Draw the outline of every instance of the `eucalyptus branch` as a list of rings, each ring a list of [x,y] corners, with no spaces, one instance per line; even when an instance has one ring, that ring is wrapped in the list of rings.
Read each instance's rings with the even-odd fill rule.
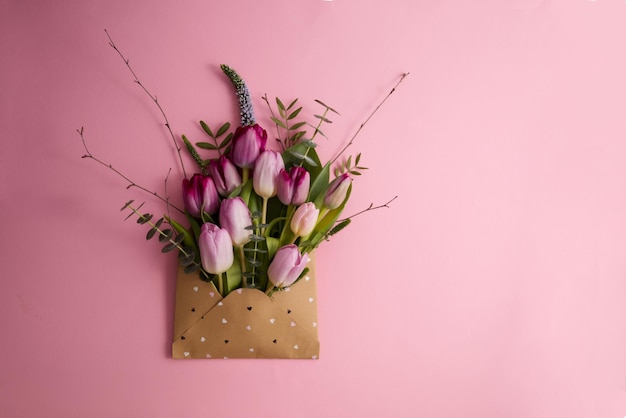
[[[357,130],[348,143],[330,162],[331,165],[352,145],[355,139],[363,128],[395,91],[402,82],[410,73],[403,73],[400,79],[390,91],[384,98],[370,114]]]
[[[376,206],[372,203],[367,208],[356,213],[341,220],[337,221],[337,223],[341,223],[351,219],[366,212],[375,210],[383,208],[389,208],[389,206],[392,202],[398,198],[398,196],[394,196],[394,197],[385,203],[380,205]]]
[[[141,87],[142,90],[147,94],[157,107],[165,121],[165,125],[169,133],[175,148],[177,152],[184,177],[187,178],[187,175],[181,153],[181,148],[178,144],[172,130],[167,116],[164,110],[158,101],[157,97],[150,92],[143,84],[138,77],[131,66],[128,59],[126,58],[113,41],[107,30],[105,28],[105,32],[109,40],[109,44],[119,55],[134,78],[134,82]]]
[[[163,197],[157,193],[146,188],[136,183],[131,179],[115,168],[109,163],[107,163],[94,156],[88,149],[84,135],[84,128],[76,129],[81,138],[86,154],[80,158],[87,158],[92,160],[111,170],[121,177],[129,183],[126,188],[129,189],[133,187],[137,188],[157,198],[162,201],[182,214],[186,213],[179,208],[169,203],[169,199]]]

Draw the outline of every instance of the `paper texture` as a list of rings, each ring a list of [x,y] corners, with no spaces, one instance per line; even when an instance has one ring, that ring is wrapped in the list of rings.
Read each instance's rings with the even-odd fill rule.
[[[197,273],[187,275],[179,268],[177,280],[174,331],[174,339],[172,347],[173,358],[178,359],[200,358],[205,359],[244,358],[272,358],[317,359],[319,355],[319,345],[317,327],[317,308],[314,261],[310,261],[308,274],[288,290],[276,292],[270,297],[256,289],[238,289],[222,298],[213,285],[200,280]]]

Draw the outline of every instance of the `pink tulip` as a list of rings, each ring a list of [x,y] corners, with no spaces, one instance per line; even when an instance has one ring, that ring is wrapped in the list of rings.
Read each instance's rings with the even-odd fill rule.
[[[312,202],[307,202],[298,207],[294,213],[290,223],[290,228],[295,235],[305,237],[310,234],[316,225],[319,214],[319,211]]]
[[[282,170],[280,172],[277,181],[277,194],[281,202],[285,205],[293,205],[297,206],[303,204],[306,200],[308,196],[310,185],[310,175],[306,169],[298,166],[293,166],[289,172]]]
[[[194,174],[190,180],[184,178],[182,183],[183,193],[183,197],[185,208],[190,215],[194,217],[200,217],[203,211],[211,215],[217,212],[220,203],[216,188],[212,178],[201,174]]]
[[[340,176],[335,178],[330,184],[325,196],[324,205],[329,209],[334,209],[340,206],[344,202],[346,198],[347,192],[350,186],[352,180],[346,172]]]
[[[232,160],[236,166],[243,168],[252,168],[260,154],[264,151],[267,139],[267,134],[265,130],[257,124],[237,128],[234,134],[231,155]]]
[[[267,272],[269,279],[275,287],[285,287],[289,286],[295,282],[305,269],[307,263],[310,259],[307,254],[300,254],[297,246],[293,244],[289,244],[280,248],[276,253],[272,262],[271,262]]]
[[[224,229],[220,229],[217,225],[210,223],[203,223],[198,239],[198,244],[200,252],[201,263],[205,271],[212,274],[220,274],[226,271],[232,266],[234,259],[232,241],[228,232]]]
[[[252,224],[250,211],[245,202],[239,197],[234,198],[228,198],[223,200],[221,205],[219,218],[220,218],[220,226],[228,232],[234,245],[239,247],[244,245],[250,241],[251,230],[244,229]]]
[[[277,179],[280,171],[284,169],[284,162],[280,154],[276,151],[266,150],[258,158],[254,167],[253,176],[253,187],[255,192],[260,196],[267,199],[276,195],[277,191]]]
[[[211,160],[208,168],[217,190],[220,195],[226,197],[242,183],[241,176],[237,168],[230,159],[225,156],[221,156],[218,160]]]

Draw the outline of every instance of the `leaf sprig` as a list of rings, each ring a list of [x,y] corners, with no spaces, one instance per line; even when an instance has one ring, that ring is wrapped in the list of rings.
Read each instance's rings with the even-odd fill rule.
[[[145,203],[141,203],[137,208],[133,206],[135,200],[128,200],[120,210],[121,212],[128,209],[132,212],[126,218],[126,220],[133,216],[137,216],[137,223],[141,225],[148,224],[150,228],[146,235],[146,240],[150,240],[157,235],[160,243],[164,244],[161,250],[162,253],[167,253],[177,249],[179,256],[179,262],[184,268],[185,273],[192,273],[199,270],[202,272],[201,266],[196,259],[196,254],[193,248],[185,244],[186,234],[177,232],[170,228],[163,228],[164,223],[170,223],[163,217],[153,222],[154,215],[149,213],[141,213],[140,210]]]

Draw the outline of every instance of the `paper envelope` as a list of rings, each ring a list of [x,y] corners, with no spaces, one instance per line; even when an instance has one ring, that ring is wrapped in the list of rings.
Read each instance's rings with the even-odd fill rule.
[[[197,274],[185,274],[179,266],[177,281],[174,328],[174,338],[172,346],[173,358],[178,359],[200,358],[204,359],[245,358],[268,358],[317,359],[319,355],[319,345],[317,327],[317,307],[314,260],[308,264],[309,270],[305,277],[288,289],[276,292],[270,297],[261,291],[254,289],[238,289],[233,291],[223,299],[212,283],[202,281]]]

